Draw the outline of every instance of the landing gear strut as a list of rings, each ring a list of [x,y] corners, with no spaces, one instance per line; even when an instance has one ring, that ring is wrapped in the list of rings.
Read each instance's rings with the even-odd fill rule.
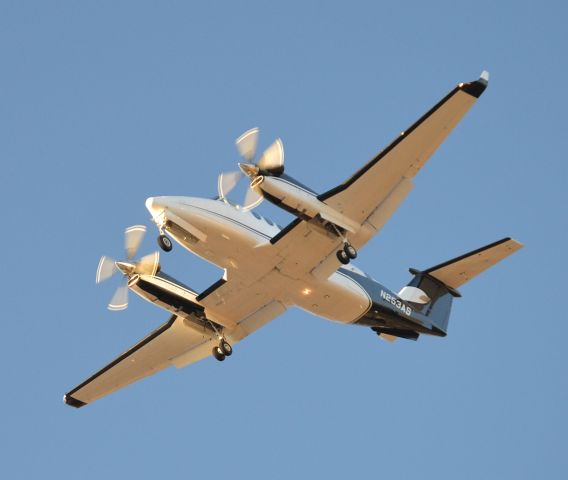
[[[173,246],[172,241],[167,236],[162,233],[158,237],[157,242],[161,249],[165,251],[165,252],[169,252],[172,250]]]

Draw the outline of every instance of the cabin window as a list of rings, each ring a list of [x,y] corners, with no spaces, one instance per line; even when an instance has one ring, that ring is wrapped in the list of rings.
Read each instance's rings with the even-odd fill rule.
[[[253,211],[251,212],[257,219],[261,220],[263,218],[260,215]]]

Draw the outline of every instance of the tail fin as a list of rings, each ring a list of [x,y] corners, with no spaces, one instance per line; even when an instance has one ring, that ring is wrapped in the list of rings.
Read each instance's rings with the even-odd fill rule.
[[[423,271],[410,269],[411,273],[415,275],[411,282],[400,291],[399,296],[404,300],[412,302],[419,311],[430,318],[438,334],[442,335],[446,334],[453,297],[462,296],[456,289],[476,276],[521,248],[522,244],[510,238],[505,238],[498,241],[428,269]]]

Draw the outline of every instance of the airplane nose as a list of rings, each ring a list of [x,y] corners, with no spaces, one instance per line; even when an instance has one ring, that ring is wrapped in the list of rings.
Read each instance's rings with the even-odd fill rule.
[[[154,197],[150,197],[146,199],[145,204],[146,207],[151,213],[153,209]]]
[[[200,240],[205,241],[207,234],[200,229],[199,225],[203,223],[202,215],[196,214],[192,205],[193,199],[189,197],[171,196],[160,196],[158,197],[151,197],[147,198],[145,205],[151,214],[154,222],[160,228],[165,227],[167,223],[175,224],[182,228]]]
[[[148,210],[152,215],[152,217],[155,217],[163,212],[166,207],[165,202],[161,201],[161,197],[150,197],[146,200],[145,205]]]
[[[151,214],[154,219],[164,214],[166,210],[172,213],[179,213],[180,207],[182,210],[184,205],[179,197],[160,196],[158,197],[150,197],[146,200],[145,205]]]

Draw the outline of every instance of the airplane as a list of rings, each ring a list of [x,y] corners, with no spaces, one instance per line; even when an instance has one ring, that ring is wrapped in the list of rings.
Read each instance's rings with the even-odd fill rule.
[[[222,173],[218,180],[218,196],[214,199],[177,196],[149,197],[145,203],[159,232],[158,243],[163,251],[171,251],[174,241],[190,252],[224,269],[223,277],[200,293],[162,271],[158,252],[134,260],[146,230],[144,226],[132,226],[125,231],[126,259],[118,261],[102,256],[96,275],[97,284],[118,272],[125,278],[107,307],[112,310],[127,308],[129,290],[170,313],[172,317],[167,322],[102,369],[64,395],[64,403],[79,408],[172,365],[180,368],[211,356],[222,362],[233,353],[233,346],[293,306],[335,322],[366,327],[383,339],[393,341],[399,338],[417,340],[420,335],[446,336],[453,299],[461,296],[458,288],[488,268],[522,248],[522,244],[510,238],[505,238],[427,269],[410,269],[412,280],[397,293],[386,288],[353,264],[358,250],[377,234],[413,188],[413,178],[486,89],[490,75],[485,70],[477,80],[459,84],[389,145],[343,183],[320,195],[284,173],[284,152],[281,140],[277,140],[254,162],[258,140],[258,129],[250,130],[237,139],[236,145],[243,159],[238,172]],[[252,210],[264,199],[294,215],[295,219],[284,229]],[[240,178],[248,178],[250,185],[242,206],[229,200],[229,194]]]

